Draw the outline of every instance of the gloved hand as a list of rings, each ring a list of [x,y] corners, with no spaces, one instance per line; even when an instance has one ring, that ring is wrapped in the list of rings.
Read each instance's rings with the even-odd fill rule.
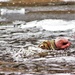
[[[71,41],[70,43],[69,40],[65,38],[56,38],[55,40],[55,44],[58,50],[59,49],[63,49],[67,48],[71,45]]]

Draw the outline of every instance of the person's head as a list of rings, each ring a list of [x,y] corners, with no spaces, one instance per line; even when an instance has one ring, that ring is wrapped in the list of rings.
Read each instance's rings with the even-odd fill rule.
[[[63,49],[67,48],[71,45],[71,41],[70,43],[69,40],[67,38],[63,37],[59,37],[55,39],[55,44],[58,49]]]

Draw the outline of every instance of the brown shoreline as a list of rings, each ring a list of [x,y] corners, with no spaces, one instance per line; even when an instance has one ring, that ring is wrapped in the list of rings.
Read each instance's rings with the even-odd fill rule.
[[[54,0],[50,1],[49,0],[45,1],[40,1],[34,0],[36,1],[32,0],[29,2],[29,0],[28,1],[26,0],[24,1],[20,0],[22,1],[18,1],[12,0],[14,1],[6,2],[0,2],[0,7],[2,7],[7,6],[5,7],[12,6],[10,7],[15,6],[21,7],[30,6],[45,6],[52,5],[50,6],[61,5],[75,5],[75,2],[70,1],[72,2],[70,2],[58,1],[59,0],[52,1]]]

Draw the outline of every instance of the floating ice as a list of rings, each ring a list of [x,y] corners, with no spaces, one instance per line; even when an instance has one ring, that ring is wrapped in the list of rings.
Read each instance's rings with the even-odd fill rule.
[[[22,61],[26,59],[26,57],[30,57],[35,55],[35,56],[40,54],[38,53],[47,52],[47,50],[43,50],[37,47],[31,46],[29,46],[28,49],[24,49],[23,47],[19,48],[21,49],[17,51],[18,52],[14,51],[11,53],[14,60],[17,61]]]

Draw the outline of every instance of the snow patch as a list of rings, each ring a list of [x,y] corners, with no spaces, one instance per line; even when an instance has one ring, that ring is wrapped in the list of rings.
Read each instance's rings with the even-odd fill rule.
[[[12,9],[8,9],[4,8],[6,9],[0,9],[1,13],[1,15],[3,15],[13,13],[25,14],[25,9],[23,8],[19,9],[15,9],[11,10]]]
[[[0,0],[0,2],[7,2],[11,0],[9,0]]]

